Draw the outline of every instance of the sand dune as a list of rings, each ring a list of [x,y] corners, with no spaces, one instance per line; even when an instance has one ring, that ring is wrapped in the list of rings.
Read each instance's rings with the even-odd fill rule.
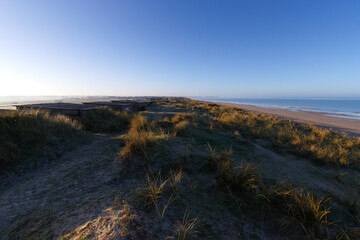
[[[360,120],[326,116],[329,113],[313,112],[297,112],[278,109],[274,109],[258,107],[249,105],[229,103],[217,102],[213,102],[222,106],[227,106],[238,107],[246,111],[254,112],[272,115],[278,117],[287,118],[300,123],[312,124],[321,127],[332,128],[337,131],[346,133],[352,136],[360,137]]]

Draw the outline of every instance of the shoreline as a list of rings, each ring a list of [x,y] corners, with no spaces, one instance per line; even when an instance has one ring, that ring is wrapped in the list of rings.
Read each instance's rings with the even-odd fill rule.
[[[280,109],[275,109],[235,103],[231,103],[212,101],[204,101],[202,102],[213,103],[223,106],[237,107],[244,110],[244,111],[264,114],[292,120],[292,121],[304,124],[311,124],[318,127],[325,128],[332,128],[333,130],[341,133],[344,132],[350,136],[355,137],[360,137],[360,120],[328,116],[331,113],[320,112],[316,112],[304,111],[298,112]]]

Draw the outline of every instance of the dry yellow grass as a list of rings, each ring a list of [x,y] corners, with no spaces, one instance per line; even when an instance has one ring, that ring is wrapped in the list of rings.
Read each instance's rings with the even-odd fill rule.
[[[130,159],[133,154],[138,153],[146,155],[146,150],[153,146],[157,144],[159,140],[166,139],[167,135],[160,129],[155,127],[155,124],[149,122],[145,116],[139,114],[132,118],[130,125],[130,129],[126,135],[125,146],[121,150],[119,154],[122,161],[126,162],[126,161]]]
[[[196,239],[198,234],[199,234],[198,228],[200,223],[200,219],[199,216],[191,217],[191,211],[187,210],[186,209],[182,222],[177,225],[174,232],[176,236],[168,238],[169,239],[183,240],[187,240]]]
[[[360,140],[356,138],[351,138],[343,134],[339,134],[329,129],[323,129],[310,125],[303,125],[291,122],[292,121],[277,118],[262,114],[257,114],[250,112],[245,112],[239,109],[228,107],[221,107],[196,101],[189,101],[188,105],[200,110],[205,111],[209,114],[210,120],[208,121],[209,129],[212,130],[216,127],[238,132],[243,135],[246,135],[258,138],[270,139],[276,145],[281,145],[281,147],[287,147],[301,155],[308,155],[312,157],[315,162],[322,163],[328,163],[342,167],[360,167]],[[178,116],[174,121],[179,121],[180,116]]]
[[[184,173],[181,169],[177,171],[170,171],[170,176],[168,177],[169,181],[167,188],[169,191],[173,193],[178,191],[179,189],[179,184],[184,176]]]
[[[93,239],[100,240],[123,239],[129,237],[133,238],[135,237],[139,237],[142,235],[141,231],[137,226],[137,216],[132,213],[129,205],[125,201],[121,205],[117,204],[103,211],[101,215],[95,219],[87,222],[78,227],[69,233],[61,237],[60,239],[75,240]]]
[[[145,186],[141,187],[136,190],[136,195],[143,205],[144,209],[151,209],[152,207],[156,207],[157,209],[159,199],[161,198],[165,189],[167,183],[168,183],[169,179],[162,179],[160,175],[159,175],[154,178],[151,178],[148,174],[147,176],[147,182]]]

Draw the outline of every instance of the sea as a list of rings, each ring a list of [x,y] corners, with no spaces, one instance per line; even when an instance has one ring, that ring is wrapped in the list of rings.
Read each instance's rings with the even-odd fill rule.
[[[192,99],[201,100],[212,101],[228,103],[235,103],[267,108],[275,109],[279,109],[298,112],[317,112],[322,113],[327,116],[343,118],[355,119],[360,120],[360,99],[312,99],[308,98],[304,99],[299,98],[285,99],[286,98],[278,99],[274,98],[268,99],[258,99],[228,98],[194,98]]]

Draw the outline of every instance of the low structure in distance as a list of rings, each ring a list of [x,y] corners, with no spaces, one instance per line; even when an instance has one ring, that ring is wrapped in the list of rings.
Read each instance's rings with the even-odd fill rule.
[[[116,103],[131,104],[133,106],[133,110],[140,110],[145,108],[145,107],[153,102],[152,100],[142,99],[122,99],[120,100],[113,100],[110,102]]]
[[[44,103],[42,104],[34,104],[20,105],[16,105],[16,109],[19,110],[45,110],[49,112],[51,114],[61,114],[66,115],[72,117],[78,117],[83,116],[101,106],[87,104],[87,105],[82,104],[66,103]]]
[[[43,110],[47,111],[51,114],[61,114],[66,115],[72,117],[80,117],[85,115],[89,112],[101,107],[109,107],[115,110],[122,111],[136,111],[144,109],[145,107],[153,102],[152,100],[142,99],[118,99],[120,100],[104,101],[99,101],[83,102],[82,104],[74,103],[49,103],[33,104],[15,105],[17,110]]]
[[[92,102],[83,102],[84,105],[98,106],[101,107],[109,107],[115,110],[126,111],[131,111],[135,110],[132,103],[116,102],[106,102],[94,101]]]

